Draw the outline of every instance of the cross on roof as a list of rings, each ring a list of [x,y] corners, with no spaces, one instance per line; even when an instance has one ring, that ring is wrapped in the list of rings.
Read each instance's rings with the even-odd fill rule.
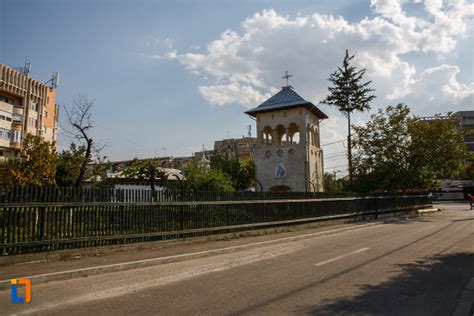
[[[282,79],[286,79],[286,86],[289,86],[289,78],[293,76],[294,75],[289,75],[287,70],[286,72],[285,70],[285,76],[282,77]]]

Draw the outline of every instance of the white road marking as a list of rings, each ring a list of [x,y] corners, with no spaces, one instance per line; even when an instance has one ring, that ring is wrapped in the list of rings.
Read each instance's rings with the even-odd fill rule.
[[[348,253],[344,255],[339,256],[332,259],[327,260],[319,263],[315,264],[315,266],[321,266],[335,261],[351,255],[365,251],[371,249],[369,248],[361,248],[361,249]]]

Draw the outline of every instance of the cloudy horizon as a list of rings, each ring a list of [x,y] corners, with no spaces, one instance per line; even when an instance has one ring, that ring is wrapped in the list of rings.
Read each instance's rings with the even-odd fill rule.
[[[258,105],[280,89],[284,82],[281,78],[287,69],[293,76],[289,82],[301,96],[314,103],[331,117],[321,124],[321,143],[331,143],[346,138],[346,119],[333,108],[318,104],[327,94],[328,78],[342,62],[346,49],[355,56],[354,63],[359,69],[366,68],[365,80],[371,80],[377,97],[372,103],[372,111],[355,115],[354,124],[362,124],[379,108],[398,103],[406,103],[415,115],[425,116],[474,108],[474,53],[472,33],[474,5],[468,1],[403,1],[374,0],[353,2],[344,0],[335,4],[324,0],[318,5],[302,1],[261,2],[257,5],[244,0],[241,6],[229,2],[221,3],[210,1],[201,3],[181,1],[176,5],[166,1],[144,2],[135,7],[130,2],[122,1],[117,6],[105,0],[95,4],[97,13],[88,14],[85,4],[93,4],[88,1],[80,1],[70,6],[54,1],[38,1],[60,7],[50,12],[42,12],[41,29],[49,28],[43,18],[64,21],[61,30],[52,29],[56,41],[47,38],[46,45],[36,45],[40,53],[27,55],[34,65],[41,64],[39,73],[44,77],[48,71],[60,70],[66,83],[58,88],[59,104],[67,106],[77,92],[83,92],[97,99],[96,137],[110,143],[106,154],[113,160],[154,155],[189,155],[205,146],[211,148],[214,140],[245,134],[247,124],[255,125],[243,112]],[[30,30],[15,23],[15,17],[35,4],[30,1],[5,1],[2,8],[3,36],[20,36]],[[337,170],[344,175],[344,142],[325,147],[327,171]],[[13,66],[20,64],[25,53],[23,46],[1,48],[1,62]],[[81,18],[89,19],[90,23],[79,31],[67,29],[73,25],[65,21],[75,8]],[[73,61],[78,47],[86,48],[75,66]],[[56,46],[55,55],[48,57],[46,50]],[[59,144],[68,144],[62,136]],[[75,38],[71,47],[65,43]],[[197,10],[201,15],[192,15]]]

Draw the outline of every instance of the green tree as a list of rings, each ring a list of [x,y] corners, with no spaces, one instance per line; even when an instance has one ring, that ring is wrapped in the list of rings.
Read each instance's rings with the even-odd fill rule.
[[[337,179],[334,173],[326,173],[328,172],[324,173],[324,188],[325,192],[332,193],[339,192],[343,192],[347,186],[346,182],[343,178]]]
[[[55,179],[58,186],[70,187],[74,186],[75,182],[79,175],[81,167],[85,158],[85,152],[86,148],[83,146],[78,146],[75,144],[73,142],[68,150],[64,150],[58,154],[57,168],[56,173]],[[91,175],[86,175],[86,178],[90,176]]]
[[[328,87],[329,95],[321,103],[337,107],[339,111],[343,113],[347,117],[348,135],[347,139],[348,145],[348,158],[349,180],[352,184],[352,172],[353,174],[352,157],[351,116],[352,112],[357,111],[362,112],[370,109],[370,103],[376,96],[369,93],[375,90],[369,87],[371,81],[363,83],[362,78],[366,71],[366,69],[358,70],[349,63],[354,59],[354,55],[350,56],[347,49],[344,59],[342,67],[338,67],[338,70],[331,74],[328,80],[332,83],[332,86]]]
[[[472,162],[467,163],[462,167],[459,178],[461,179],[468,180],[473,180],[474,182],[474,165],[472,161],[474,161],[474,156],[470,161]]]
[[[458,172],[465,150],[462,135],[456,128],[457,122],[450,117],[424,121],[410,115],[410,109],[405,105],[399,104],[395,106],[389,106],[384,110],[380,109],[378,113],[371,116],[371,120],[363,127],[354,127],[355,133],[354,147],[356,151],[354,157],[354,187],[359,191],[402,191],[430,189],[436,185],[436,179],[453,176]]]
[[[218,155],[216,155],[211,157],[210,161],[210,165],[211,169],[219,169],[225,173],[229,176],[232,182],[233,187],[237,190],[244,190],[254,185],[255,183],[255,163],[253,159],[249,157],[238,157],[230,158],[226,159]]]
[[[164,187],[167,185],[167,176],[159,164],[159,158],[154,158],[150,159],[140,160],[138,158],[134,158],[129,166],[123,171],[126,176],[140,180],[146,180],[149,184],[153,194],[156,190],[156,184]]]
[[[74,143],[71,143],[68,150],[64,150],[58,154],[55,179],[57,186],[70,187],[74,187],[81,171],[81,167],[86,159],[85,157],[86,147],[82,145],[78,146]],[[95,186],[100,186],[107,185],[107,170],[109,166],[109,162],[105,162],[105,157],[97,157],[95,163],[89,163],[86,168],[82,178]]]
[[[55,145],[44,140],[40,137],[27,134],[23,140],[22,149],[18,158],[11,159],[4,163],[3,168],[0,168],[2,181],[4,185],[19,185],[48,186],[55,186],[55,179],[57,155],[55,149]]]
[[[185,170],[186,179],[184,182],[185,187],[188,189],[198,191],[234,191],[235,189],[232,182],[230,176],[218,168],[206,168],[197,162],[193,162],[188,165]]]
[[[418,169],[418,174],[424,178],[416,180],[419,184],[429,179],[453,178],[457,177],[461,171],[463,158],[466,158],[467,153],[464,141],[464,131],[458,130],[459,122],[449,114],[446,118],[436,114],[434,119],[427,121],[420,120],[415,118],[411,120],[408,128],[411,138],[410,155],[410,165],[414,168]],[[425,187],[431,184],[426,182]]]

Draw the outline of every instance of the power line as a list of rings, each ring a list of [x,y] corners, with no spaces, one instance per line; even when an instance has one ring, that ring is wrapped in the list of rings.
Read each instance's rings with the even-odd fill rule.
[[[342,154],[336,154],[325,156],[324,157],[325,159],[339,157],[348,156],[344,153],[340,153]]]
[[[338,166],[327,167],[323,168],[327,170],[327,169],[331,169],[342,168],[342,167],[347,168],[347,165],[336,165]]]
[[[332,161],[337,160],[346,159],[345,155],[344,157],[334,157],[329,159],[325,159],[325,161]]]
[[[347,139],[344,139],[336,141],[333,142],[320,145],[320,147],[326,146],[342,142],[345,142],[346,140]]]
[[[339,151],[341,152],[328,153],[328,155],[332,155],[343,154],[347,153],[347,151]]]

